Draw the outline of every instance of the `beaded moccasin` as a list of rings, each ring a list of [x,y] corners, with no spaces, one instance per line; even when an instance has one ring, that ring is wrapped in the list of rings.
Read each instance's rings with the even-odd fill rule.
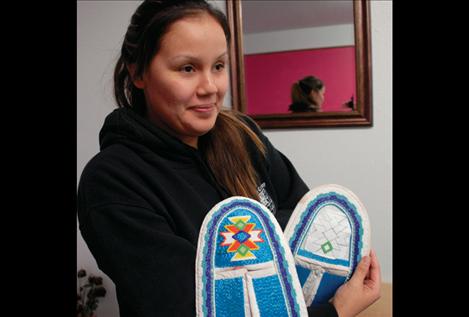
[[[356,195],[348,189],[338,185],[328,184],[311,189],[298,203],[285,229],[285,236],[295,259],[297,271],[307,306],[324,303],[334,296],[336,290],[350,278],[362,256],[368,255],[370,251],[370,228],[368,216],[365,208]]]
[[[307,311],[301,288],[295,268],[295,263],[287,242],[278,223],[271,212],[263,205],[258,202],[248,198],[235,196],[222,201],[213,207],[205,218],[200,231],[198,243],[198,251],[196,261],[196,308],[197,316],[307,316]]]

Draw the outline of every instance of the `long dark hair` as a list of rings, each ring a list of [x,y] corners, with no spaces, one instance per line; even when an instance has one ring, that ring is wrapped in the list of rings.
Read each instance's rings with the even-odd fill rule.
[[[160,48],[162,38],[167,32],[171,24],[185,17],[206,12],[217,21],[223,29],[229,47],[231,35],[227,19],[223,13],[209,4],[204,0],[145,0],[136,10],[132,17],[123,42],[121,53],[114,70],[114,94],[118,107],[129,107],[142,116],[146,116],[147,108],[143,91],[133,85],[133,79],[141,78]],[[257,136],[239,117],[230,111],[224,110],[219,113],[214,127],[204,137],[204,146],[200,147],[217,181],[232,195],[240,195],[259,200],[257,189],[258,178],[246,148],[248,140],[252,141],[263,155],[265,155],[264,145]],[[135,65],[135,73],[133,78],[128,69],[128,65]]]
[[[318,78],[313,76],[307,76],[302,79],[294,83],[291,88],[291,98],[293,103],[300,103],[312,105],[312,109],[320,108],[319,107],[314,100],[310,95],[313,90],[318,92],[324,87],[324,83]]]

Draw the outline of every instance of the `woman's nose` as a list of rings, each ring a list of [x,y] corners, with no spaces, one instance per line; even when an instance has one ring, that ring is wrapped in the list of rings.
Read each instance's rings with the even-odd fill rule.
[[[218,90],[218,89],[215,83],[213,76],[208,74],[205,74],[201,77],[200,82],[198,88],[197,93],[201,95],[215,94]]]

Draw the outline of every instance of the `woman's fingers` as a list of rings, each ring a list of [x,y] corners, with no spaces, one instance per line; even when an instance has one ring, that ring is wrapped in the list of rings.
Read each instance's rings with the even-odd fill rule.
[[[374,250],[371,250],[370,254],[370,258],[371,262],[369,274],[369,279],[379,284],[380,286],[381,282],[381,278],[380,267],[376,254]]]
[[[359,263],[356,268],[349,282],[353,284],[363,284],[366,277],[369,271],[370,263],[371,263],[370,256],[364,256]]]

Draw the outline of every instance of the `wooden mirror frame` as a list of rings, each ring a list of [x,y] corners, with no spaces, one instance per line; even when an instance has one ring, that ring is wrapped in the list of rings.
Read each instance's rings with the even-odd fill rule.
[[[372,89],[371,66],[371,50],[370,15],[369,0],[353,0],[355,32],[356,88],[356,110],[349,112],[331,112],[272,114],[258,115],[249,115],[263,128],[268,128],[323,127],[356,126],[372,126]],[[246,103],[243,43],[242,8],[240,0],[227,0],[226,4],[228,21],[231,29],[230,65],[232,108],[246,114]]]

